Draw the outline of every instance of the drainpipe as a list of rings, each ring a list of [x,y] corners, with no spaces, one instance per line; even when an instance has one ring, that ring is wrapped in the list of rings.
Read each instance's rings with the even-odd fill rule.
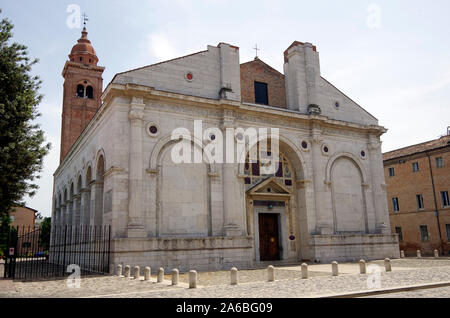
[[[427,152],[426,154],[428,158],[430,173],[432,184],[433,193],[435,209],[435,215],[437,220],[438,230],[440,242],[440,254],[443,255],[443,242],[442,237],[440,224],[439,213],[437,205],[436,191],[435,188],[434,180],[431,163],[430,154]]]

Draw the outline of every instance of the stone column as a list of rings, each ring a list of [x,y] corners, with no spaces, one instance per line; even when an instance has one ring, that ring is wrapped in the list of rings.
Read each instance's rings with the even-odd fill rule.
[[[91,199],[93,202],[92,207],[93,205],[93,209],[91,212],[91,220],[93,225],[98,226],[102,226],[103,224],[103,193],[104,189],[103,182],[98,182],[96,181],[91,184]]]
[[[80,224],[80,212],[81,196],[79,195],[75,195],[73,201],[72,223],[73,226],[79,226]]]
[[[385,234],[391,234],[390,224],[387,203],[385,187],[384,170],[381,149],[381,143],[378,136],[370,135],[368,144],[370,164],[370,169],[372,184],[371,182],[375,216],[375,229],[376,233]]]
[[[60,213],[59,224],[57,225],[61,226],[65,226],[66,224],[66,204],[61,204],[60,209],[61,211]]]
[[[89,224],[90,226],[94,226],[98,224],[95,223],[95,199],[96,191],[95,184],[95,180],[89,184],[89,189],[90,193],[89,198],[90,198],[89,205],[89,212],[90,210],[89,217]]]
[[[331,180],[325,180],[325,166],[322,157],[322,145],[323,141],[320,136],[322,132],[318,124],[313,124],[311,131],[311,150],[313,177],[314,194],[315,202],[316,226],[316,230],[317,234],[326,235],[334,234],[333,218],[332,215],[327,215],[324,204],[324,200],[327,196],[323,194],[330,189],[324,188],[331,186],[325,184],[326,181],[331,182]]]
[[[242,202],[243,194],[242,184],[243,180],[238,179],[238,164],[234,158],[233,163],[227,163],[227,156],[231,158],[233,154],[227,154],[227,148],[231,148],[233,144],[233,149],[228,150],[233,150],[234,156],[236,159],[236,149],[234,149],[234,133],[233,136],[233,141],[227,140],[227,129],[234,129],[234,113],[230,110],[225,110],[224,113],[222,128],[222,133],[224,138],[223,147],[223,154],[224,162],[222,165],[222,180],[223,202],[224,223],[223,236],[240,236],[244,235],[246,220],[244,208],[244,202]]]
[[[80,224],[84,226],[89,226],[90,224],[90,190],[89,188],[85,188],[81,190],[81,217]]]
[[[129,115],[130,123],[129,174],[129,197],[128,216],[127,237],[147,237],[142,221],[142,201],[143,181],[142,148],[142,143],[143,121],[145,105],[143,102],[143,98],[137,97],[133,97],[131,102]]]

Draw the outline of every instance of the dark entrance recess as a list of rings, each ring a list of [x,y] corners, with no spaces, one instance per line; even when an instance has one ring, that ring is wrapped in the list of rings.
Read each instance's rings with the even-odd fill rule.
[[[279,236],[278,225],[278,214],[259,214],[259,233],[260,255],[260,261],[269,261],[280,260]]]

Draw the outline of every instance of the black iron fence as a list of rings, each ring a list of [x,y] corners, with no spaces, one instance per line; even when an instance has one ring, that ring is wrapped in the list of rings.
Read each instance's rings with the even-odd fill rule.
[[[111,230],[109,226],[64,226],[52,228],[51,233],[46,233],[39,229],[9,228],[7,247],[5,252],[4,277],[8,278],[24,280],[48,279],[68,276],[78,269],[78,273],[83,276],[105,274],[109,272],[110,254]]]

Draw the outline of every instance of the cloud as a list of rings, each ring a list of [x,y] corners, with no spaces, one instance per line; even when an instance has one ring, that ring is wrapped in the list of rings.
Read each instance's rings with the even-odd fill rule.
[[[172,44],[169,39],[165,33],[154,33],[149,35],[148,36],[148,45],[149,53],[157,59],[160,60],[167,60],[172,59],[180,55]]]

